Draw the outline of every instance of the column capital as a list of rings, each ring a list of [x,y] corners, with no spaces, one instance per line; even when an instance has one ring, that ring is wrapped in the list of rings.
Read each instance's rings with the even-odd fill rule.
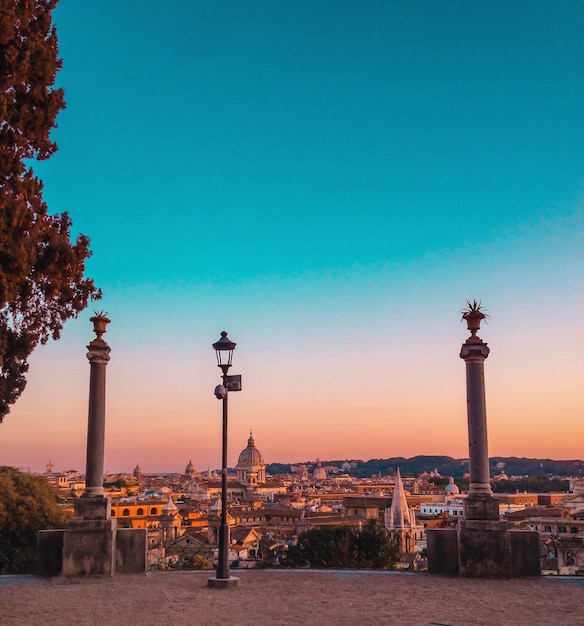
[[[485,342],[470,342],[468,341],[461,345],[460,357],[466,361],[484,361],[488,357],[490,350]]]
[[[109,353],[111,349],[107,343],[103,339],[99,338],[100,339],[93,339],[87,347],[88,351],[86,355],[91,364],[96,363],[101,363],[106,364],[110,359]]]

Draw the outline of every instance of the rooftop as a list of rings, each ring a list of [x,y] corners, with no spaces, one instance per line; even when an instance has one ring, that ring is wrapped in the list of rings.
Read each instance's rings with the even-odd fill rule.
[[[224,590],[208,589],[207,580],[214,571],[153,572],[143,575],[102,578],[45,579],[27,576],[0,576],[0,604],[3,608],[2,623],[6,626],[49,626],[55,624],[96,624],[111,621],[120,626],[163,623],[209,625],[225,624],[250,625],[269,625],[313,624],[338,626],[360,624],[420,626],[431,623],[480,626],[516,624],[527,619],[532,625],[580,624],[584,613],[584,577],[544,577],[508,580],[475,580],[408,573],[355,570],[244,570],[232,573],[240,578],[238,588]]]

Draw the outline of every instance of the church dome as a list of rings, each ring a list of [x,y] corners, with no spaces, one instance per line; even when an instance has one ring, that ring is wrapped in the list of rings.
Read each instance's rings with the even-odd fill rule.
[[[445,488],[445,493],[448,495],[457,495],[461,492],[460,491],[458,487],[454,482],[454,480],[452,476],[451,476],[448,484]]]
[[[250,438],[249,436],[247,447],[240,453],[237,465],[240,467],[247,467],[264,466],[264,461],[261,452],[255,447],[255,443],[252,435],[250,431]]]
[[[185,468],[185,475],[190,477],[194,477],[196,473],[195,467],[194,466],[190,460],[189,462]]]
[[[143,478],[143,473],[139,465],[137,464],[133,471],[133,477],[137,479],[138,480],[142,480]]]
[[[313,474],[313,479],[316,480],[325,480],[327,476],[326,471],[322,466],[320,461],[317,461],[317,466],[314,471]]]

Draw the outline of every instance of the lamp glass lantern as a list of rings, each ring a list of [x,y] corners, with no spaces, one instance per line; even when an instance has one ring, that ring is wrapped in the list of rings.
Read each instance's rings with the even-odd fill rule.
[[[227,337],[227,332],[222,330],[220,339],[212,345],[213,348],[216,352],[218,368],[219,366],[224,374],[226,374],[232,363],[233,352],[236,346],[236,343],[232,341]]]

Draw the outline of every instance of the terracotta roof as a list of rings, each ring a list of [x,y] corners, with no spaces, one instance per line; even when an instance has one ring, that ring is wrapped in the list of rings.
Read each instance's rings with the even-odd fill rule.
[[[522,510],[506,512],[505,515],[505,519],[515,520],[519,521],[534,517],[561,518],[564,509],[560,507],[553,507],[535,506],[533,507],[528,507]]]
[[[258,533],[253,528],[238,526],[231,532],[231,539],[241,544],[247,538],[251,535],[258,536]]]

